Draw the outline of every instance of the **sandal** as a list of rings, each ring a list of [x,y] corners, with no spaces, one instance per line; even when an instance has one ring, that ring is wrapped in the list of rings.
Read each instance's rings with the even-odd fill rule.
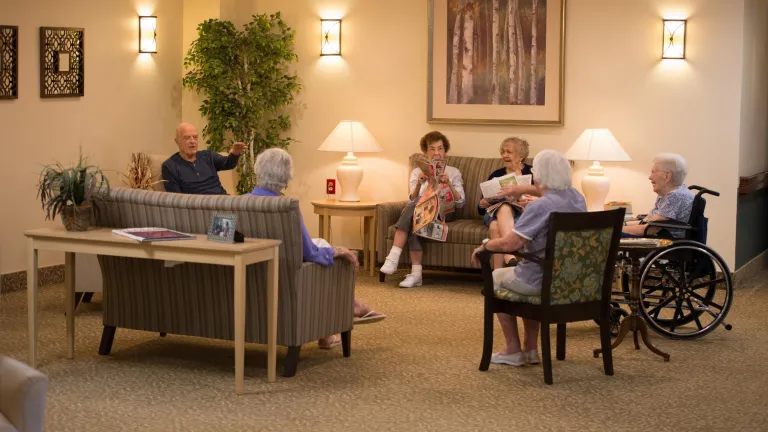
[[[379,313],[374,310],[371,310],[363,316],[354,318],[354,324],[370,324],[381,321],[386,318],[386,314]]]
[[[317,346],[321,349],[331,349],[341,344],[342,342],[340,337],[336,335],[333,335],[333,340],[330,344],[326,345],[320,345],[319,341]]]

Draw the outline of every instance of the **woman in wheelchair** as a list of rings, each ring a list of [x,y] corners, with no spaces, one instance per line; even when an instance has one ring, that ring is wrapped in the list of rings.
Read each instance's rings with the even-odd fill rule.
[[[639,224],[628,225],[623,228],[622,238],[638,238],[653,234],[658,234],[662,228],[645,226],[650,222],[673,221],[688,223],[695,195],[684,183],[688,171],[686,162],[681,155],[670,153],[658,154],[654,159],[649,177],[654,191],[658,196],[653,209],[650,213],[641,219]],[[672,238],[682,238],[686,235],[683,229],[665,228]]]
[[[553,150],[544,150],[535,157],[533,163],[533,177],[536,193],[540,198],[530,203],[511,232],[502,237],[491,240],[473,251],[472,260],[479,266],[477,254],[484,250],[495,251],[516,251],[521,249],[527,254],[543,257],[547,241],[549,215],[554,212],[587,212],[585,198],[571,185],[571,166],[563,155]],[[491,363],[517,366],[540,363],[537,347],[539,322],[527,319],[523,320],[525,336],[523,347],[521,344],[516,317],[506,314],[497,314],[506,340],[506,349],[492,356]],[[494,289],[502,288],[524,295],[541,295],[543,271],[540,265],[530,260],[523,259],[514,267],[499,268],[493,271]]]

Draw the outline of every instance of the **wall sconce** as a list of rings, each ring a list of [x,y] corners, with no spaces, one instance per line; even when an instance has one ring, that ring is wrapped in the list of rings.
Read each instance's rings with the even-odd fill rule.
[[[341,19],[321,19],[321,28],[322,32],[321,45],[321,56],[341,56]]]
[[[157,53],[157,40],[156,42],[157,33],[156,29],[157,23],[157,16],[139,16],[139,53]]]
[[[663,34],[662,59],[685,59],[686,37],[687,20],[671,20],[663,19]]]

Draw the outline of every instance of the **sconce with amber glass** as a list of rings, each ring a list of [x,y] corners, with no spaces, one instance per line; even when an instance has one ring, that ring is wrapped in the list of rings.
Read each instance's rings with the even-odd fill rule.
[[[341,19],[321,19],[321,30],[322,34],[321,43],[321,56],[341,56]]]
[[[157,29],[156,31],[157,23],[157,16],[139,16],[139,53],[157,53]]]
[[[663,22],[663,34],[662,59],[685,59],[686,43],[686,34],[687,20],[669,20],[665,19]]]

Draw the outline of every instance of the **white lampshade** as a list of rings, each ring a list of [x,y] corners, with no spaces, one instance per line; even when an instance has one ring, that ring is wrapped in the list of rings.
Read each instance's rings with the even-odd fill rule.
[[[609,178],[604,175],[604,170],[599,162],[604,161],[619,162],[632,160],[608,129],[586,129],[579,137],[565,154],[566,158],[577,161],[593,161],[593,165],[589,169],[588,174],[582,180],[582,191],[585,195],[588,211],[599,211],[604,210],[604,205],[610,186]]]
[[[586,129],[574,143],[564,156],[568,159],[573,160],[602,161],[603,162],[613,161],[611,162],[631,161],[629,155],[625,152],[620,144],[608,129]]]
[[[351,152],[381,152],[382,149],[375,139],[360,121],[341,121],[321,145],[317,150],[324,151]]]
[[[361,201],[356,192],[363,178],[363,171],[353,153],[358,152],[379,152],[383,150],[362,123],[355,121],[341,121],[317,150],[325,151],[348,152],[337,169],[337,176],[341,190],[340,201],[353,202]]]

